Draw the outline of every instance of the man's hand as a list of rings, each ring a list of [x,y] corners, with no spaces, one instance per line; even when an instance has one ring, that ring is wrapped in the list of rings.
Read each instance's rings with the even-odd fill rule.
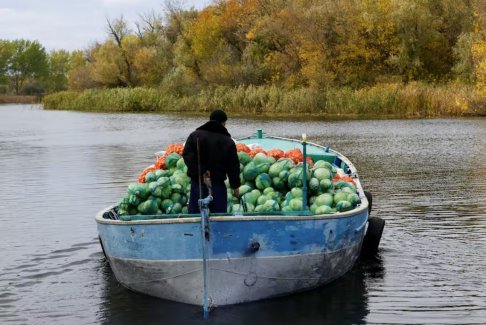
[[[239,198],[240,194],[239,193],[239,188],[234,188],[233,191],[233,196]]]

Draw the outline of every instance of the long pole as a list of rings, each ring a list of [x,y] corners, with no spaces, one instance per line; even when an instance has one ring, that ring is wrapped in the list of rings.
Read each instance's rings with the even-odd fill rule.
[[[206,186],[208,187],[208,196],[204,199],[202,199],[202,177],[201,172],[200,151],[199,138],[197,138],[197,153],[198,167],[199,189],[199,197],[198,204],[200,209],[201,215],[201,238],[203,266],[203,316],[205,320],[209,318],[208,276],[208,266],[209,244],[210,239],[209,220],[209,203],[213,200],[212,195],[211,184],[210,179],[205,179]]]
[[[303,175],[302,179],[303,187],[302,186],[303,195],[302,202],[304,211],[307,211],[307,191],[308,193],[307,186],[307,158],[306,147],[307,143],[306,142],[307,138],[306,134],[303,134],[302,136],[303,142],[302,140],[303,150]]]
[[[212,200],[212,196],[209,196],[204,199],[200,199],[199,203],[201,207],[201,229],[203,261],[203,311],[204,319],[209,319],[209,309],[208,286],[208,266],[209,244],[210,239],[209,234],[209,228],[208,205],[211,200]]]

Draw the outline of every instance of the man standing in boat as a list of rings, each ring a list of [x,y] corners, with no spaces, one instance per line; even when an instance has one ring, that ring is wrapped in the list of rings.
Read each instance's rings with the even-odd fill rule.
[[[184,161],[188,168],[187,174],[191,179],[191,189],[188,209],[189,213],[199,213],[198,198],[205,198],[208,194],[208,190],[204,182],[204,177],[209,177],[212,185],[212,193],[213,199],[209,206],[210,211],[214,213],[223,213],[227,212],[227,190],[224,182],[227,176],[235,197],[239,197],[240,175],[240,165],[235,144],[226,128],[227,115],[224,111],[217,109],[210,114],[210,120],[198,128],[190,134],[185,144],[183,155]],[[201,183],[201,189],[202,193],[198,190]]]

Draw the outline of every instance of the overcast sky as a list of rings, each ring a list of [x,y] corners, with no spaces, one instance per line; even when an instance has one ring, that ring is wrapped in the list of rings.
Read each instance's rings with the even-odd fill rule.
[[[139,14],[147,13],[151,11],[162,12],[164,0],[0,0],[0,39],[17,39],[22,38],[32,40],[38,40],[47,50],[58,49],[76,50],[85,48],[91,43],[104,40],[106,36],[106,18],[117,18],[122,15],[132,24],[136,21]],[[211,3],[211,0],[186,0],[176,2],[182,3],[185,8],[193,7],[200,9]]]

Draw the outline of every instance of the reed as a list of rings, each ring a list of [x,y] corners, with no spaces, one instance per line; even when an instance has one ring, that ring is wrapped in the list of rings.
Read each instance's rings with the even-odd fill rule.
[[[275,86],[241,86],[233,88],[222,86],[204,89],[193,95],[177,95],[163,89],[147,88],[131,88],[93,89],[80,92],[66,91],[52,94],[44,97],[43,104],[46,109],[116,112],[170,112],[193,113],[207,112],[216,107],[220,107],[233,114],[242,115],[256,115],[287,116],[298,115],[358,117],[372,116],[383,117],[426,117],[480,115],[485,114],[486,100],[477,94],[472,87],[461,84],[431,85],[423,83],[410,83],[405,85],[398,83],[382,83],[374,86],[360,89],[342,88],[333,88],[325,90],[318,90],[309,88],[287,89]]]
[[[0,94],[0,104],[31,104],[40,102],[40,98],[37,96],[17,95],[4,94]]]

